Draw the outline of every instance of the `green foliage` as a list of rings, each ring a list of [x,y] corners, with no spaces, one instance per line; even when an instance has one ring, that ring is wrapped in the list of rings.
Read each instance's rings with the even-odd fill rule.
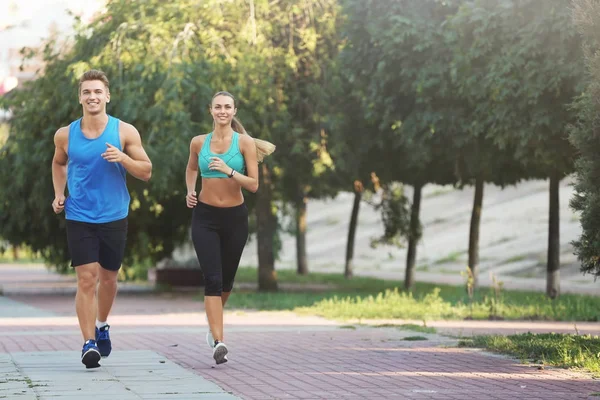
[[[453,151],[455,140],[452,120],[454,113],[451,99],[452,91],[447,78],[449,55],[444,42],[442,23],[448,14],[454,9],[450,2],[431,0],[417,2],[406,0],[348,0],[343,2],[348,16],[345,26],[345,36],[347,43],[340,58],[344,78],[352,87],[351,94],[360,105],[360,117],[348,113],[350,123],[361,117],[367,122],[371,143],[363,148],[363,154],[372,157],[371,168],[383,182],[399,181],[413,185],[434,182],[443,184],[456,182],[453,165],[456,155]]]
[[[371,246],[376,247],[382,244],[390,244],[398,246],[402,246],[402,239],[408,236],[409,232],[410,216],[410,211],[409,202],[404,193],[402,185],[395,185],[383,185],[381,197],[381,202],[375,205],[375,209],[381,211],[382,220],[384,227],[384,232],[382,236],[371,241]]]
[[[132,196],[127,264],[148,265],[171,254],[177,245],[187,240],[191,214],[184,204],[184,171],[191,137],[209,131],[213,124],[206,108],[213,92],[227,89],[237,96],[238,114],[251,135],[272,141],[279,149],[266,161],[273,173],[274,192],[273,207],[282,212],[302,194],[311,197],[334,196],[340,188],[376,191],[379,187],[392,188],[395,182],[421,186],[430,183],[465,185],[477,178],[503,185],[556,173],[563,176],[572,170],[574,150],[565,139],[566,124],[574,121],[570,139],[583,156],[577,167],[580,174],[574,208],[584,212],[584,233],[575,246],[586,271],[597,272],[600,245],[598,200],[595,146],[598,89],[593,82],[574,109],[566,107],[580,91],[582,71],[580,41],[564,0],[309,0],[301,2],[274,2],[267,0],[145,1],[110,0],[105,11],[88,26],[80,26],[67,52],[51,41],[39,51],[47,64],[42,77],[1,100],[0,106],[13,110],[9,138],[0,150],[0,169],[11,172],[0,177],[0,236],[14,244],[26,243],[50,263],[65,267],[68,261],[63,217],[51,214],[52,191],[50,173],[54,131],[81,116],[75,97],[77,77],[89,67],[104,69],[111,79],[112,100],[108,112],[136,126],[156,168],[149,184],[129,179]],[[385,226],[385,241],[407,235],[408,201],[395,189],[388,191],[381,208]],[[598,81],[596,19],[578,18],[586,42],[589,73]],[[582,16],[599,11],[592,1],[578,0],[574,3]],[[257,198],[247,193],[247,203],[252,211]]]
[[[577,151],[579,156],[576,163],[576,176],[575,193],[571,201],[571,207],[580,213],[582,232],[579,238],[573,243],[583,272],[600,277],[600,154],[597,150],[600,136],[600,106],[598,100],[600,93],[600,59],[598,55],[600,48],[600,8],[597,3],[584,0],[574,0],[574,20],[583,39],[583,46],[588,79],[586,91],[574,104],[573,110],[577,112],[578,119],[570,126],[569,139]]]
[[[0,147],[2,147],[5,143],[8,138],[9,126],[7,123],[0,123]]]
[[[17,264],[24,263],[22,264],[36,263],[42,261],[39,254],[33,252],[27,247],[14,247],[9,245],[4,241],[0,241],[0,263],[6,263],[10,264],[19,263]]]
[[[495,335],[489,336],[476,336],[470,339],[462,339],[459,343],[459,347],[478,347],[519,358],[525,362],[530,362],[567,368],[583,369],[592,373],[596,376],[600,375],[600,361],[598,355],[600,351],[600,340],[599,336],[583,335],[561,334],[552,333],[542,334],[525,333],[516,335],[504,336]]]
[[[283,175],[304,174],[306,167],[322,157],[322,151],[312,145],[321,143],[319,117],[311,107],[319,107],[318,90],[325,78],[324,71],[337,50],[336,29],[337,5],[335,1],[308,1],[299,5],[283,2],[273,4],[265,0],[196,2],[189,0],[170,2],[151,0],[136,2],[114,0],[107,3],[107,10],[88,26],[80,26],[71,48],[60,53],[51,41],[42,51],[46,65],[44,75],[3,101],[1,106],[14,111],[9,138],[0,155],[0,169],[14,172],[13,176],[4,173],[0,179],[0,236],[15,244],[27,243],[50,263],[64,268],[69,260],[64,233],[64,217],[52,215],[50,206],[53,196],[50,170],[54,132],[80,116],[81,112],[76,100],[78,76],[89,68],[103,69],[111,80],[112,99],[108,113],[136,125],[155,168],[150,183],[128,179],[132,198],[126,264],[151,264],[171,254],[177,245],[187,240],[191,212],[184,204],[185,187],[183,178],[191,137],[211,130],[213,122],[207,110],[212,94],[219,90],[228,90],[236,95],[239,116],[251,135],[272,141],[282,148],[266,161],[274,168],[274,180],[277,185]],[[298,151],[288,151],[291,144],[298,143],[304,139]],[[313,174],[302,175],[302,181],[311,185]],[[254,206],[254,196],[246,194],[250,209]]]
[[[484,143],[492,143],[494,149],[505,150],[519,162],[492,163],[488,171],[503,173],[495,178],[500,184],[512,183],[519,179],[533,177],[548,177],[553,170],[563,176],[572,170],[574,153],[566,138],[566,126],[575,116],[568,106],[581,90],[582,71],[580,42],[570,17],[570,8],[563,0],[505,0],[495,1],[476,0],[465,2],[448,22],[456,34],[456,46],[452,68],[459,92],[469,100],[471,108],[469,130]]]

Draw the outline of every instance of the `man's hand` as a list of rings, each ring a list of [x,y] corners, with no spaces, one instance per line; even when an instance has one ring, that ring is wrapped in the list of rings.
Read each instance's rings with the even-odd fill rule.
[[[59,195],[61,196],[56,196],[53,202],[52,201],[52,206],[55,213],[57,214],[61,213],[64,209],[65,197],[64,195]]]
[[[128,156],[114,146],[108,143],[106,143],[107,149],[103,154],[102,152],[102,157],[109,162],[113,162],[113,163],[117,162],[121,162]]]
[[[193,192],[189,192],[186,196],[186,203],[188,208],[193,208],[197,205],[198,199],[197,201],[197,196],[195,191],[191,191]]]

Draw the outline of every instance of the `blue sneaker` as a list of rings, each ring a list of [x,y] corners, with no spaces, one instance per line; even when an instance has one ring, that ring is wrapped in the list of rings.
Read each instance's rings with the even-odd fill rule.
[[[102,357],[108,357],[110,354],[112,349],[111,342],[109,335],[109,331],[110,325],[106,325],[98,329],[96,326],[96,340],[99,351]]]
[[[87,369],[100,367],[99,362],[101,358],[101,355],[95,340],[90,339],[85,342],[83,346],[81,359],[82,363],[86,366]]]

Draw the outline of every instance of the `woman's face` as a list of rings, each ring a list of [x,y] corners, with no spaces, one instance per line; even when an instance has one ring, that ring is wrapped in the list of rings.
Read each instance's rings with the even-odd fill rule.
[[[211,106],[211,113],[216,125],[222,126],[226,126],[230,125],[233,118],[237,111],[235,107],[234,99],[228,96],[224,95],[217,95],[213,100]]]

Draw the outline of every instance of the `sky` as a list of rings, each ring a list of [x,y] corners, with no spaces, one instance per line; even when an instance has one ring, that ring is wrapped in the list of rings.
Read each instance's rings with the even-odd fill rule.
[[[53,24],[61,34],[68,35],[72,32],[73,18],[69,16],[67,10],[71,10],[82,17],[84,22],[96,12],[102,9],[105,0],[0,0],[0,83],[8,73],[7,56],[9,48],[20,48],[26,46],[34,46],[40,43],[42,39],[48,36],[49,30]],[[9,26],[13,28],[5,29]]]

